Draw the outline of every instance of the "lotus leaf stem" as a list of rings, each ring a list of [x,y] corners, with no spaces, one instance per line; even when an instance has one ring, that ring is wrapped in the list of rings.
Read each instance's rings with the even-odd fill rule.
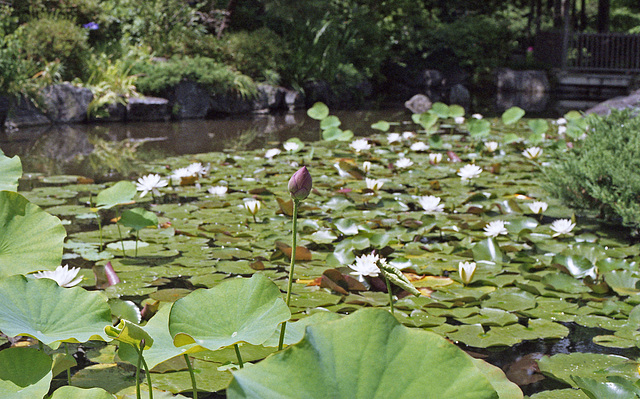
[[[236,354],[238,360],[239,366],[242,369],[244,367],[238,344],[234,344],[234,346]]]
[[[119,215],[117,213],[116,218],[116,224],[118,231],[121,244],[123,253],[123,257],[126,257],[124,242],[120,227],[119,219]]]
[[[138,352],[138,358],[136,368],[135,380],[136,382],[136,397],[137,399],[141,399],[141,393],[140,386],[139,373],[142,361],[142,350],[134,346],[135,347],[137,352]]]
[[[293,199],[292,231],[292,245],[289,276],[286,299],[287,306],[289,306],[290,302],[295,262],[297,242],[297,217],[299,202],[301,202],[297,199]],[[282,323],[282,325],[279,340],[278,351],[283,349],[285,335],[286,325],[286,321]]]
[[[196,381],[193,368],[191,363],[187,354],[183,355],[187,365],[191,380],[193,389],[193,397],[194,399],[198,399],[198,392],[196,386]]]
[[[68,385],[71,385],[71,372],[70,367],[67,367],[66,371],[67,373],[67,381]],[[65,352],[66,356],[69,356],[69,352],[68,343],[65,342]]]
[[[390,309],[392,315],[394,315],[393,295],[392,292],[390,279],[386,276],[384,276],[384,277],[386,284],[389,297]]]
[[[142,355],[142,349],[144,346],[143,344],[142,347],[140,351],[141,353],[141,357],[142,361],[145,371],[149,393],[149,399],[153,399],[153,391],[151,379],[151,375],[147,364]]]

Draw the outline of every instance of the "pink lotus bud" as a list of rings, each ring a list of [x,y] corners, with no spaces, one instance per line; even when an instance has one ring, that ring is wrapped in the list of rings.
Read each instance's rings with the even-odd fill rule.
[[[111,264],[111,262],[107,262],[107,263],[104,268],[105,273],[108,281],[109,286],[115,285],[121,282],[120,281],[120,280],[113,268]]]
[[[312,188],[312,178],[306,167],[303,167],[293,174],[288,184],[288,188],[292,198],[296,200],[303,200],[307,198]]]

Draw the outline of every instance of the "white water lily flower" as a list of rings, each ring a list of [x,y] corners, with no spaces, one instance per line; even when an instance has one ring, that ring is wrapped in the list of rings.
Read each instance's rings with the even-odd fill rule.
[[[470,283],[475,273],[476,269],[476,262],[459,262],[459,272],[460,278],[464,285],[466,285]]]
[[[390,144],[402,141],[402,136],[398,133],[391,133],[387,135],[387,140],[389,144]]]
[[[368,150],[372,147],[371,146],[365,138],[362,138],[354,140],[350,143],[350,147],[354,149],[357,153],[364,150]]]
[[[550,227],[555,233],[551,237],[557,237],[561,235],[565,235],[570,233],[576,225],[575,223],[572,223],[570,219],[558,219],[553,222]]]
[[[413,139],[411,138],[415,137],[415,133],[410,131],[406,131],[402,133],[402,135],[403,139],[408,140]]]
[[[563,125],[567,124],[567,120],[566,119],[561,117],[562,118],[557,119],[556,122],[557,125]]]
[[[480,120],[483,119],[483,115],[479,114],[480,113],[476,113],[472,115],[472,118]]]
[[[156,174],[149,174],[138,179],[136,185],[137,190],[141,191],[140,197],[144,197],[148,192],[152,192],[155,195],[160,195],[158,188],[164,187],[168,185],[168,181],[163,179],[160,175]]]
[[[432,213],[438,212],[442,212],[444,208],[444,204],[440,204],[441,198],[430,195],[428,196],[419,197],[418,202],[425,212]]]
[[[490,142],[485,142],[484,145],[485,149],[489,152],[493,152],[496,151],[499,145],[497,142],[493,141],[488,141]]]
[[[427,156],[429,156],[429,162],[432,164],[438,164],[442,161],[443,155],[440,153],[431,153]]]
[[[567,127],[563,125],[559,125],[561,126],[558,126],[558,134],[560,134],[561,135],[566,133],[567,129]]]
[[[409,167],[413,165],[413,160],[412,162],[409,158],[403,157],[396,161],[395,166],[400,169],[404,169]]]
[[[532,160],[536,159],[540,157],[543,151],[540,147],[537,147],[533,146],[535,147],[526,148],[523,152],[522,154],[527,158]]]
[[[204,166],[200,163],[192,163],[186,168],[191,174],[191,176],[196,176],[201,177],[207,174],[209,169],[209,168]]]
[[[454,120],[455,123],[461,125],[459,124],[463,124],[465,121],[465,120],[464,116],[457,116],[459,117],[455,117]]]
[[[32,274],[35,279],[46,278],[56,281],[60,287],[70,288],[78,284],[82,281],[82,277],[76,278],[77,275],[81,268],[73,268],[69,269],[67,265],[63,266],[58,266],[55,271],[42,271]]]
[[[300,146],[298,143],[294,142],[287,142],[283,144],[284,151],[291,152],[297,151],[300,147]]]
[[[222,196],[226,194],[228,190],[228,187],[224,186],[211,186],[207,191],[211,194],[219,196]]]
[[[281,153],[281,150],[277,148],[273,148],[266,151],[264,156],[268,159],[271,159]]]
[[[548,206],[549,205],[545,202],[540,201],[536,201],[532,203],[529,203],[528,205],[531,211],[535,214],[541,214],[547,210]]]
[[[384,182],[380,180],[368,178],[365,179],[366,187],[371,190],[374,191],[380,190],[384,183]]]
[[[363,255],[355,258],[355,264],[349,265],[350,268],[355,270],[349,274],[358,276],[358,280],[361,282],[365,281],[364,276],[376,277],[380,274],[380,270],[377,264],[380,261],[385,263],[384,259],[380,259],[378,255],[372,252],[372,253],[368,255]]]
[[[367,161],[364,161],[362,165],[362,169],[365,173],[369,173],[370,170],[372,165],[371,162]]]
[[[505,222],[501,220],[494,220],[487,224],[484,228],[484,234],[488,237],[496,237],[499,235],[506,235],[508,232],[505,226]]]
[[[252,215],[255,216],[260,209],[261,207],[261,202],[257,200],[248,200],[244,201],[244,206],[247,211]]]
[[[469,180],[477,177],[481,174],[482,170],[483,169],[474,164],[468,164],[459,169],[457,175],[460,176],[463,181]]]
[[[414,142],[410,147],[411,150],[416,152],[420,152],[427,151],[429,148],[430,147],[423,142]]]

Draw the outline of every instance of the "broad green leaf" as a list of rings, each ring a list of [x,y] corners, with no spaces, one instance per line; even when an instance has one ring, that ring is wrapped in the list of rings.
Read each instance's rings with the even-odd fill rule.
[[[541,136],[548,131],[549,127],[547,120],[543,119],[532,119],[527,122],[528,128],[536,135]]]
[[[307,110],[307,115],[313,119],[320,120],[322,120],[326,118],[329,114],[329,109],[324,103],[320,102],[316,102],[312,107]]]
[[[445,119],[451,116],[450,115],[449,106],[441,102],[437,102],[432,105],[432,107],[429,111],[435,113],[439,118],[444,119]]]
[[[67,288],[60,287],[53,279],[28,279],[20,274],[0,280],[0,331],[11,337],[19,335],[27,335],[38,339],[48,346],[56,341],[83,342],[92,339],[103,339],[104,327],[111,324],[111,313],[105,296],[99,292],[91,292],[79,287]]]
[[[54,392],[50,399],[114,399],[115,396],[101,388],[94,388],[86,389],[67,385],[59,388]]]
[[[289,346],[298,343],[303,339],[306,327],[310,325],[332,321],[342,318],[341,316],[332,312],[323,311],[323,312],[314,313],[311,316],[305,317],[295,322],[287,323],[285,334],[284,344]],[[263,343],[264,346],[277,347],[279,344],[280,328],[277,328],[269,339]]]
[[[66,233],[65,228],[57,217],[51,216],[16,192],[0,191],[0,278],[16,274],[26,274],[40,270],[53,270],[60,265],[62,259],[63,243]]]
[[[279,324],[290,318],[290,312],[281,296],[280,290],[272,281],[260,274],[254,274],[250,279],[239,278],[227,280],[212,289],[199,289],[175,302],[169,315],[169,329],[176,346],[196,343],[200,346],[211,350],[215,350],[241,342],[259,345],[268,339]]]
[[[351,130],[342,130],[337,127],[332,127],[323,131],[322,134],[323,139],[327,141],[348,141],[352,139],[354,135]]]
[[[326,130],[330,128],[336,128],[340,126],[341,122],[339,118],[335,116],[329,116],[323,119],[322,119],[320,123],[320,127],[322,130]]]
[[[338,219],[335,223],[336,228],[343,234],[349,236],[358,234],[358,225],[354,220],[350,219]]]
[[[580,389],[588,394],[590,397],[598,399],[607,399],[611,398],[622,399],[637,399],[640,395],[640,389],[630,381],[622,379],[615,382],[610,381],[606,382],[599,382],[593,379],[579,376],[573,376],[571,377]]]
[[[579,256],[575,256],[555,255],[552,260],[552,263],[576,278],[582,278],[588,275],[595,279],[595,266],[586,258]]]
[[[426,113],[418,114],[413,114],[413,118],[416,123],[420,124],[423,128],[423,129],[428,130],[438,121],[438,117],[439,116],[434,113],[430,112],[424,112]]]
[[[151,348],[153,344],[153,340],[149,334],[141,327],[127,320],[122,319],[117,326],[113,326],[109,325],[104,328],[106,334],[115,340],[139,348],[144,340],[144,350]]]
[[[449,117],[455,118],[457,117],[461,117],[465,115],[465,110],[462,106],[455,104],[451,104],[453,105],[449,105]]]
[[[5,156],[0,150],[0,191],[4,190],[11,191],[17,191],[18,183],[19,178],[22,176],[22,166],[20,158],[17,155],[11,158]]]
[[[640,280],[636,272],[625,270],[616,270],[604,273],[606,283],[617,293],[623,296],[636,294],[640,291],[637,287],[637,284]]]
[[[371,125],[371,128],[374,129],[379,130],[383,132],[387,132],[389,130],[390,126],[389,122],[383,121],[379,121]]]
[[[51,370],[52,362],[51,358],[43,352],[33,348],[14,347],[0,351],[0,392],[3,399],[33,399],[42,398],[48,393],[52,378],[52,374]]]
[[[96,197],[96,207],[99,209],[108,209],[118,205],[132,203],[137,190],[135,184],[129,181],[120,181],[112,186],[101,191],[100,191]]]
[[[476,366],[473,359],[454,345],[434,333],[405,327],[399,324],[388,311],[380,309],[362,309],[340,320],[308,326],[303,341],[279,353],[273,355],[254,366],[234,372],[234,379],[226,392],[229,399],[246,398],[352,398],[356,399],[393,398],[498,398],[497,393],[485,375]]]
[[[147,227],[156,227],[158,224],[158,219],[155,213],[147,211],[142,208],[133,208],[135,209],[126,210],[122,213],[121,218],[119,222],[125,226],[137,231]]]
[[[500,399],[519,399],[523,398],[523,394],[519,387],[514,383],[507,379],[503,371],[499,368],[483,360],[473,358],[474,362],[476,366],[487,378],[498,394]]]
[[[599,381],[606,381],[606,373],[598,372],[613,366],[619,366],[631,361],[621,356],[591,353],[572,353],[570,354],[559,354],[551,356],[546,356],[538,360],[538,365],[542,373],[553,378],[576,387],[577,385],[572,378],[572,376],[595,378]],[[635,372],[637,376],[637,368]]]
[[[505,125],[511,125],[515,123],[521,119],[525,114],[524,110],[516,106],[510,108],[503,113],[501,117],[502,120]]]
[[[504,256],[500,248],[496,242],[493,238],[488,238],[484,240],[475,244],[472,250],[475,262],[484,261],[498,263],[502,263]]]
[[[489,121],[484,119],[480,120],[473,118],[468,121],[467,125],[469,130],[470,136],[474,138],[481,138],[488,137],[490,133],[491,129],[491,125]]]

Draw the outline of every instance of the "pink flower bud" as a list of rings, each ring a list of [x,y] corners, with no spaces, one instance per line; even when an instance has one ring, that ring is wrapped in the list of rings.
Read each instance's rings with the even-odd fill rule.
[[[289,181],[288,188],[292,198],[296,200],[303,200],[307,198],[312,188],[312,178],[306,167],[302,167],[296,172],[293,175]]]

